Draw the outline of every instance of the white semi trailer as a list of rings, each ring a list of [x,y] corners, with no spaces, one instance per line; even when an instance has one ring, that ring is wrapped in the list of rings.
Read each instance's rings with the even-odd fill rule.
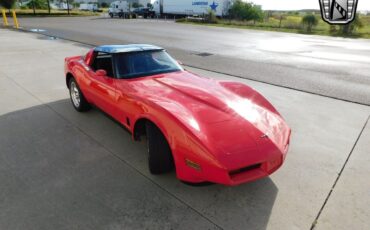
[[[92,12],[98,11],[98,5],[95,3],[86,3],[88,4],[83,3],[81,5],[80,3],[79,10],[84,11],[94,11]]]
[[[227,15],[229,9],[234,1],[235,0],[155,0],[153,3],[153,8],[157,15],[162,16],[170,15],[189,16],[201,15],[208,14],[209,10],[213,10],[217,16],[222,17]]]

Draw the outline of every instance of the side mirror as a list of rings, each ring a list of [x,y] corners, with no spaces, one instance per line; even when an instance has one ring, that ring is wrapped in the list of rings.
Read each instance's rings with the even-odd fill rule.
[[[101,69],[100,69],[96,71],[96,75],[99,76],[103,77],[107,76],[107,72],[105,70]]]

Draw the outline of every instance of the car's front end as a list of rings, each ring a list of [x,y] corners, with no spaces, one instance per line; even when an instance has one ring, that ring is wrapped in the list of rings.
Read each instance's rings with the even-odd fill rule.
[[[278,134],[266,134],[260,132],[258,139],[250,137],[250,131],[246,126],[243,131],[243,126],[239,124],[234,125],[239,127],[239,133],[233,126],[230,121],[223,124],[214,124],[213,131],[218,130],[215,136],[208,135],[209,144],[208,142],[208,148],[195,138],[187,136],[189,147],[181,150],[177,151],[178,159],[176,163],[177,174],[179,179],[194,183],[205,182],[212,182],[227,185],[236,185],[256,180],[270,175],[282,166],[287,154],[289,147],[291,131],[289,127],[283,121]]]
[[[254,90],[239,83],[225,84],[209,79],[194,77],[185,71],[156,77],[141,82],[140,87],[147,83],[162,93],[152,98],[156,104],[160,104],[178,120],[178,130],[171,137],[176,145],[172,146],[173,153],[176,165],[176,172],[179,179],[190,182],[213,182],[228,185],[236,185],[268,176],[277,170],[284,163],[289,146],[291,131],[283,118],[267,100]]]

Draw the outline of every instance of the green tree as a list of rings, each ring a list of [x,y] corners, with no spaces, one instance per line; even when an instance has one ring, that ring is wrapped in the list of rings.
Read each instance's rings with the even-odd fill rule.
[[[240,20],[245,20],[249,21],[251,20],[255,21],[259,21],[263,20],[264,16],[264,14],[261,8],[261,7],[249,2],[244,2],[241,0],[236,0],[229,10],[229,14],[230,18]]]
[[[47,0],[48,12],[49,16],[51,13],[50,0]]]
[[[318,20],[315,15],[311,14],[309,14],[305,15],[302,19],[302,22],[301,22],[303,26],[306,30],[306,32],[310,33],[312,32],[312,28],[318,25]]]
[[[15,4],[15,0],[0,0],[0,5],[7,9],[9,9],[13,8],[14,4]]]
[[[215,12],[213,10],[209,10],[205,18],[205,21],[208,23],[217,23],[218,20],[217,19]]]
[[[341,31],[342,35],[347,35],[345,36],[352,35],[358,30],[358,29],[363,27],[364,25],[360,16],[357,16],[355,19],[355,20],[348,24],[341,26]]]
[[[143,7],[143,5],[139,3],[135,2],[133,4],[132,2],[132,7],[135,8]]]
[[[337,26],[335,25],[330,25],[329,29],[329,33],[334,35],[335,34],[337,33]]]
[[[152,9],[153,9],[153,4],[149,3],[147,3],[147,8]]]
[[[286,16],[283,14],[281,14],[279,18],[279,27],[280,29],[282,25],[282,21],[286,19]]]
[[[41,9],[48,9],[48,4],[47,0],[33,0],[31,1],[26,5],[31,8],[32,6],[32,8]]]
[[[79,2],[73,2],[72,4],[74,8],[79,8],[81,3]],[[108,3],[103,2],[101,5],[102,5],[102,8],[104,3],[106,4]]]

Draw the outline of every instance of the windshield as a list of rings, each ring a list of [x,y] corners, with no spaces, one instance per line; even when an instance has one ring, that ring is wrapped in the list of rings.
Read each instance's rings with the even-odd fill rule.
[[[121,79],[128,79],[164,73],[174,72],[183,70],[179,64],[163,50],[159,50],[157,51],[148,51],[129,53],[125,53],[117,54],[115,58],[115,65],[117,77]]]

